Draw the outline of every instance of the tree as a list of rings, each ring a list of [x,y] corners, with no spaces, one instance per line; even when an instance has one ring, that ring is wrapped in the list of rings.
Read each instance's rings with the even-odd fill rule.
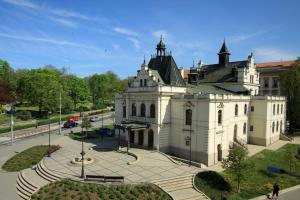
[[[295,156],[295,152],[293,150],[292,146],[288,146],[285,150],[284,155],[284,159],[288,164],[290,174],[295,167],[297,160]]]
[[[87,115],[84,115],[83,117],[81,126],[82,130],[85,129],[86,129],[85,133],[88,134],[86,133],[88,129],[92,127],[92,126]]]
[[[284,94],[287,98],[287,117],[289,121],[289,133],[291,133],[292,134],[294,129],[296,128],[300,121],[300,69],[300,58],[298,58],[288,71],[284,73],[280,76],[281,89]]]
[[[253,165],[252,162],[247,159],[248,157],[248,151],[245,146],[234,145],[234,146],[231,150],[230,148],[227,158],[222,160],[222,167],[227,170],[231,174],[232,174],[237,184],[237,190],[238,194],[240,192],[240,188],[241,182],[245,180],[249,172]]]
[[[68,93],[72,100],[74,105],[74,109],[76,109],[77,104],[80,102],[81,102],[85,101],[89,99],[89,90],[87,82],[85,79],[77,77],[72,75],[67,77],[66,78]]]
[[[8,83],[4,81],[0,80],[0,105],[3,104],[5,104],[13,102],[15,98],[14,95],[13,91]],[[1,105],[0,107],[1,109]]]

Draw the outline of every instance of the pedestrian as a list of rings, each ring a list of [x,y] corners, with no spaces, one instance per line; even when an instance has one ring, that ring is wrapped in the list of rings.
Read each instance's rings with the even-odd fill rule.
[[[273,189],[272,200],[275,194],[276,196],[276,200],[278,197],[279,191],[280,189],[278,183],[276,183],[273,185]]]

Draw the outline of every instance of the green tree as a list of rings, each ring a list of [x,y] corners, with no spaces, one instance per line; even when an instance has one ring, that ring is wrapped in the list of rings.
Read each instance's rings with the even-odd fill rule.
[[[289,147],[285,149],[284,156],[284,160],[288,163],[289,171],[290,172],[292,172],[295,168],[297,160],[295,156],[295,153],[292,147],[293,146],[289,146]]]
[[[1,60],[0,61],[0,80],[7,82],[10,86],[14,86],[15,85],[14,76],[14,71],[12,67],[11,67],[7,61]]]
[[[233,145],[235,146],[231,150],[230,148],[227,158],[222,160],[222,167],[228,171],[234,178],[236,182],[237,186],[237,191],[239,194],[240,190],[241,182],[245,180],[250,170],[253,166],[252,162],[247,159],[248,157],[248,151],[245,147],[237,145]]]
[[[287,117],[289,121],[289,133],[291,133],[292,134],[294,129],[296,128],[300,121],[300,69],[300,58],[298,58],[288,71],[284,73],[280,76],[281,89],[284,95],[286,96],[287,100]]]
[[[83,117],[81,126],[82,130],[85,129],[86,130],[85,133],[88,134],[86,133],[88,129],[92,127],[92,126],[87,115],[84,115]]]
[[[15,98],[12,88],[10,86],[7,82],[0,80],[0,107],[1,109],[1,104],[5,104],[13,102]]]
[[[67,85],[68,89],[68,93],[72,100],[74,105],[74,109],[76,109],[76,107],[79,102],[83,102],[89,99],[89,90],[87,81],[85,79],[77,77],[72,75],[73,76],[70,76],[66,77]]]

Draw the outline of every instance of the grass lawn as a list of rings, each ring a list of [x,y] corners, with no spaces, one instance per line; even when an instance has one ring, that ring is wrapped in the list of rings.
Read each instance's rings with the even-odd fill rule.
[[[42,145],[38,146],[35,146],[25,150],[15,155],[5,162],[3,166],[2,165],[2,169],[6,171],[13,172],[19,171],[30,167],[36,164],[47,154],[48,150],[48,145]],[[52,145],[50,151],[53,152],[59,149],[59,146],[55,145]]]
[[[72,139],[76,140],[87,139],[91,139],[95,138],[94,134],[91,134],[90,132],[86,134],[85,133],[77,132],[71,132],[70,134],[69,132],[69,137]]]
[[[207,195],[210,197],[215,196],[217,199],[220,198],[222,191],[229,191],[229,196],[228,194],[229,199],[248,199],[252,198],[272,192],[273,185],[276,181],[282,189],[290,187],[300,184],[300,162],[297,162],[294,170],[295,174],[294,175],[290,175],[286,173],[280,174],[275,174],[267,172],[267,166],[271,164],[284,169],[288,171],[289,167],[287,162],[284,159],[284,154],[286,149],[291,147],[296,156],[297,152],[297,149],[300,145],[292,144],[287,144],[281,148],[276,151],[265,150],[257,154],[250,158],[255,164],[253,169],[249,175],[246,181],[243,182],[241,186],[241,193],[237,194],[233,192],[236,187],[235,183],[230,175],[225,171],[221,173],[222,178],[227,181],[233,189],[230,192],[230,188],[220,188],[218,184],[220,180],[217,175],[215,178],[208,178],[203,175],[199,174],[196,176],[195,181],[196,186]]]
[[[99,200],[172,200],[167,194],[157,187],[153,185],[148,184],[138,185],[128,185],[124,184],[118,185],[88,184],[81,183],[68,180],[63,180],[61,181],[52,183],[43,187],[36,193],[32,195],[32,200],[45,199],[65,200],[69,199],[76,200],[88,200],[92,199]]]

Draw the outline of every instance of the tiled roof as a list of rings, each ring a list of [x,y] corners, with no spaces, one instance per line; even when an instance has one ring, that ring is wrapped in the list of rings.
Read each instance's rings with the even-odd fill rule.
[[[263,67],[288,67],[296,61],[283,61],[281,62],[276,62],[260,63],[256,63],[256,67],[262,68]]]

